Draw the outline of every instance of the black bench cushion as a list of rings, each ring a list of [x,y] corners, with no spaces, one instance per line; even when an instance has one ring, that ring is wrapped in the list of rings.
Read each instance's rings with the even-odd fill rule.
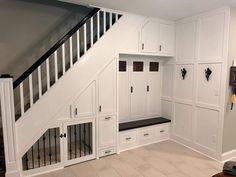
[[[171,122],[171,120],[161,117],[155,117],[157,118],[152,118],[141,120],[129,122],[121,123],[119,125],[119,131],[123,131],[132,129],[144,127],[153,125],[166,123]]]

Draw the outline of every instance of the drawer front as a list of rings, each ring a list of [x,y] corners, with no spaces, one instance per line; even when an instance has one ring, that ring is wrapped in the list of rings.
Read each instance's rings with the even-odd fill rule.
[[[120,148],[123,149],[135,146],[137,145],[137,132],[136,130],[134,131],[124,132],[120,133]]]
[[[148,143],[154,141],[155,134],[154,131],[154,127],[149,127],[147,128],[143,128],[138,130],[138,133],[139,141],[141,144],[145,143],[143,144]]]
[[[170,124],[163,124],[165,125],[160,125],[156,126],[155,131],[155,135],[158,139],[159,138],[165,139],[169,137],[169,130]]]
[[[108,155],[115,154],[116,152],[116,148],[114,147],[110,148],[108,148],[100,150],[99,151],[99,157],[107,156]]]

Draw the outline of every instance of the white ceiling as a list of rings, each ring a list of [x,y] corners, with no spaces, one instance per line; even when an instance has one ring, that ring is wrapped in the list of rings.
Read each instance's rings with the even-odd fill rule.
[[[172,20],[176,20],[206,11],[208,10],[217,8],[228,5],[236,6],[236,0],[61,0],[63,1],[86,5],[92,5],[107,8],[119,10],[138,14],[147,16],[154,17],[162,18]]]

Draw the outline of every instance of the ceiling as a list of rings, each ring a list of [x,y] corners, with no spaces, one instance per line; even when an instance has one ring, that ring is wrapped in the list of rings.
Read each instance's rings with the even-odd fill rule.
[[[60,0],[62,1],[85,5],[90,5],[119,10],[147,16],[154,17],[162,18],[172,20],[176,20],[206,11],[211,9],[215,9],[224,6],[229,5],[236,6],[236,0]]]

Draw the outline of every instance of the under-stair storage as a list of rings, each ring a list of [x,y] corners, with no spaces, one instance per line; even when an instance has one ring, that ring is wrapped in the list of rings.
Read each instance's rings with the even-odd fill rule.
[[[95,157],[96,150],[95,145],[95,118],[90,118],[83,120],[75,120],[62,123],[60,126],[48,129],[27,152],[23,155],[22,160],[22,167],[23,171],[29,171],[24,173],[28,175],[30,174],[34,174],[34,172],[39,172],[42,167],[48,170],[60,167],[63,163],[65,166],[96,158]],[[29,170],[34,170],[30,172]],[[34,169],[38,169],[37,171]]]

